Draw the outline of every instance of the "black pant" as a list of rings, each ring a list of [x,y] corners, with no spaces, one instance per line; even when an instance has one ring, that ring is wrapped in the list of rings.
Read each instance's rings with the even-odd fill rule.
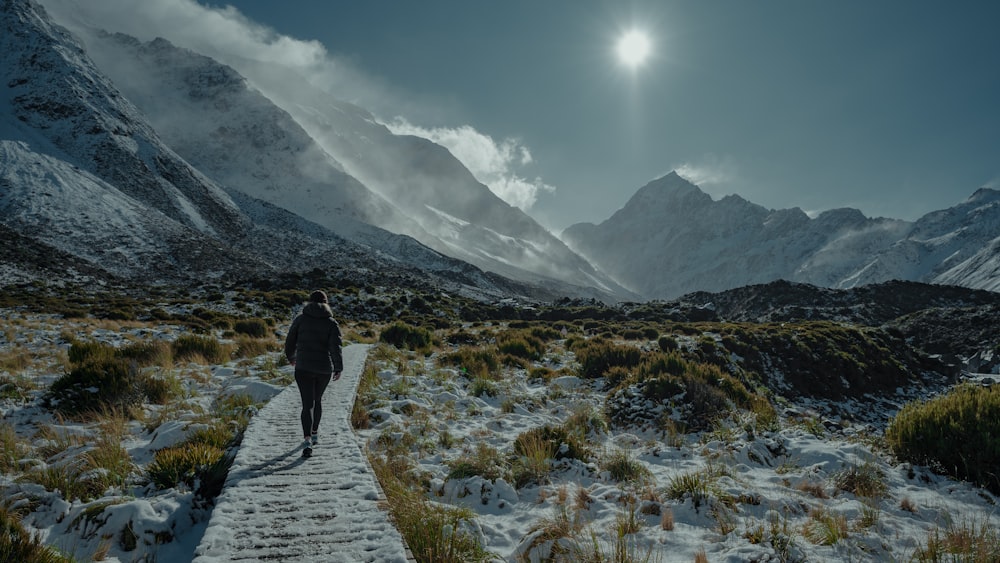
[[[332,374],[321,374],[302,371],[295,369],[295,379],[300,393],[302,404],[302,409],[300,417],[304,436],[309,437],[311,432],[317,432],[322,413],[322,396],[331,380]]]

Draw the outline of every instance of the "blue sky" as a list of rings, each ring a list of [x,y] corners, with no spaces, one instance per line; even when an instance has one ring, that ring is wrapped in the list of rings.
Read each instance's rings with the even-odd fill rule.
[[[506,199],[521,205],[547,226],[559,230],[575,222],[605,220],[647,181],[678,168],[716,198],[733,193],[769,208],[799,207],[810,212],[853,206],[868,215],[913,219],[926,212],[958,204],[981,186],[1000,187],[1000,2],[723,0],[697,1],[487,0],[366,1],[352,0],[239,0],[194,4],[193,0],[152,0],[143,3],[178,10],[236,8],[223,13],[254,29],[262,42],[296,41],[319,51],[346,72],[331,89],[388,120],[402,118],[400,127],[460,143],[471,134],[491,141],[506,158],[486,183],[508,181]],[[652,43],[652,56],[636,69],[624,67],[613,54],[617,37],[632,27],[646,30]],[[170,38],[171,18],[159,16],[156,33]],[[117,0],[119,14],[134,3]],[[88,3],[115,5],[116,0],[92,0]],[[42,0],[45,5],[73,0]]]

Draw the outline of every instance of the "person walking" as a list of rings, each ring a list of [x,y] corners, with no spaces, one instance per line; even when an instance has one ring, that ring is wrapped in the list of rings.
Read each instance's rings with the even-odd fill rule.
[[[314,446],[318,443],[317,434],[322,414],[322,397],[329,383],[339,379],[343,370],[342,338],[339,326],[328,303],[327,295],[323,291],[317,290],[312,292],[301,313],[294,318],[285,339],[284,354],[294,369],[294,376],[301,397],[302,407],[300,417],[304,437],[302,456],[307,457],[312,455]]]

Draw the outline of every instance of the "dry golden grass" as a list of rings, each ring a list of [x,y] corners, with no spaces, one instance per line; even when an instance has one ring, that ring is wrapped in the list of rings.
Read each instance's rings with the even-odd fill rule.
[[[660,526],[662,530],[666,531],[670,531],[674,530],[675,526],[675,522],[673,513],[672,509],[668,507],[664,507],[661,512]]]

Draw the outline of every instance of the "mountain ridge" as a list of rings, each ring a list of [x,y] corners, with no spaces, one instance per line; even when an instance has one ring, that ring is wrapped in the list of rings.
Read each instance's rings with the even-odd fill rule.
[[[985,187],[952,208],[932,212],[913,222],[887,218],[869,218],[855,208],[828,209],[812,219],[798,208],[770,210],[734,195],[716,200],[674,172],[643,185],[625,205],[601,223],[577,223],[561,233],[568,245],[624,285],[649,299],[668,299],[698,290],[719,291],[782,279],[835,288],[845,288],[897,279],[941,283],[993,290],[1000,289],[1000,261],[993,250],[1000,239],[1000,193]],[[636,251],[622,254],[618,249],[627,244]]]

